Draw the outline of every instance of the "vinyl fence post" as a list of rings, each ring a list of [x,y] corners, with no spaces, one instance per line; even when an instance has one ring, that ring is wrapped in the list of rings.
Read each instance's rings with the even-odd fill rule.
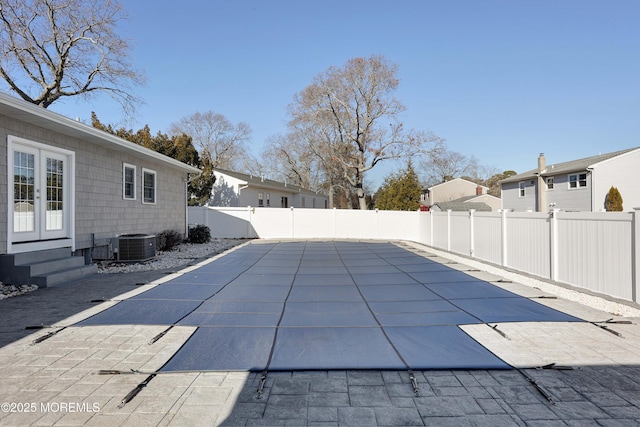
[[[452,210],[448,208],[447,213],[447,251],[451,253],[451,214]]]
[[[291,238],[295,238],[295,232],[294,213],[294,207],[292,206],[290,207],[291,215]]]
[[[502,230],[501,236],[502,240],[501,241],[501,246],[502,266],[507,266],[508,262],[507,231],[507,210],[501,210],[501,232]]]
[[[632,301],[638,303],[638,293],[640,290],[640,207],[636,207],[633,212],[632,229]]]
[[[559,209],[553,209],[549,212],[550,224],[550,242],[549,240],[550,248],[550,279],[555,281],[558,277],[558,265],[559,265],[557,257],[558,257],[558,219]]]
[[[429,235],[429,244],[432,248],[434,245],[434,220],[433,211],[429,210],[429,226],[430,230]]]
[[[475,246],[474,241],[474,214],[476,210],[474,209],[470,209],[469,212],[469,219],[470,223],[469,226],[470,232],[469,249],[469,253],[470,257],[474,257],[475,250],[474,249]]]

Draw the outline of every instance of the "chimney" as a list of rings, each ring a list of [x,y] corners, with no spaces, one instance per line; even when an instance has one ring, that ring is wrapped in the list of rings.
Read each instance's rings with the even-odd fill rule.
[[[546,159],[544,153],[540,153],[538,159],[538,172],[539,174],[545,171],[546,167]]]
[[[538,169],[537,173],[538,177],[537,184],[536,211],[541,212],[547,212],[546,189],[546,184],[545,179],[542,175],[546,170],[546,159],[544,153],[540,153],[538,159]]]
[[[478,185],[477,184],[476,191],[476,195],[481,195],[483,194],[483,190],[482,186]]]

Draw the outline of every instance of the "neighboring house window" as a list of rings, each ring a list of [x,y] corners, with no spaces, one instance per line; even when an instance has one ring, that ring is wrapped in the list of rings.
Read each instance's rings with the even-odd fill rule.
[[[316,208],[316,198],[313,198],[312,203],[312,207],[315,208]]]
[[[552,177],[546,179],[547,189],[548,190],[553,190],[554,186],[554,178]]]
[[[260,192],[258,194],[258,205],[259,207],[263,207],[264,205],[263,194],[264,193]]]
[[[583,188],[587,186],[587,175],[588,174],[584,173],[582,174],[578,174],[570,175],[569,178],[569,188],[572,189],[579,188]]]
[[[125,163],[123,163],[123,199],[136,200],[135,188],[136,190],[136,166]]]
[[[146,169],[143,168],[142,172],[143,182],[143,203],[148,204],[156,204],[156,172],[152,170]]]
[[[304,208],[305,206],[305,199],[304,195],[301,199],[301,207]]]
[[[519,197],[524,197],[525,195],[525,182],[520,182],[519,185]]]
[[[266,206],[269,207],[270,207],[270,193],[266,193]]]
[[[281,196],[281,207],[283,208],[287,208],[288,206],[288,198],[283,196],[282,198]]]

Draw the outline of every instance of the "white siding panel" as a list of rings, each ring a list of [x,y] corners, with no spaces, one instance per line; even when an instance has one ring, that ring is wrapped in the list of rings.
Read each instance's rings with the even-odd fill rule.
[[[598,292],[625,299],[631,299],[631,236],[632,216],[628,213],[592,213],[587,215],[579,213],[558,213],[558,281],[577,285]]]
[[[624,211],[633,211],[633,208],[640,207],[640,166],[640,150],[636,150],[600,163],[596,165],[593,172],[594,200],[594,212],[604,211],[604,204],[606,195],[612,186],[616,187],[620,191],[623,201],[623,205]]]

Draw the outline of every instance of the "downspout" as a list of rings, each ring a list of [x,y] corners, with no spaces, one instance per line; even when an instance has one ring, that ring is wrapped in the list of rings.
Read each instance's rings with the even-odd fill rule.
[[[188,190],[188,184],[190,176],[189,172],[188,174],[187,172],[187,176],[184,182],[185,198],[184,196],[185,204],[185,238],[188,239],[189,237],[189,229],[188,210],[188,199],[189,195]]]
[[[241,191],[249,187],[248,182],[247,184],[242,186],[238,188],[238,208],[240,205],[240,201]]]
[[[590,172],[591,178],[591,199],[590,203],[591,207],[591,212],[595,212],[595,195],[596,190],[595,179],[595,172],[594,174],[595,167],[593,166],[589,166],[585,169]]]

